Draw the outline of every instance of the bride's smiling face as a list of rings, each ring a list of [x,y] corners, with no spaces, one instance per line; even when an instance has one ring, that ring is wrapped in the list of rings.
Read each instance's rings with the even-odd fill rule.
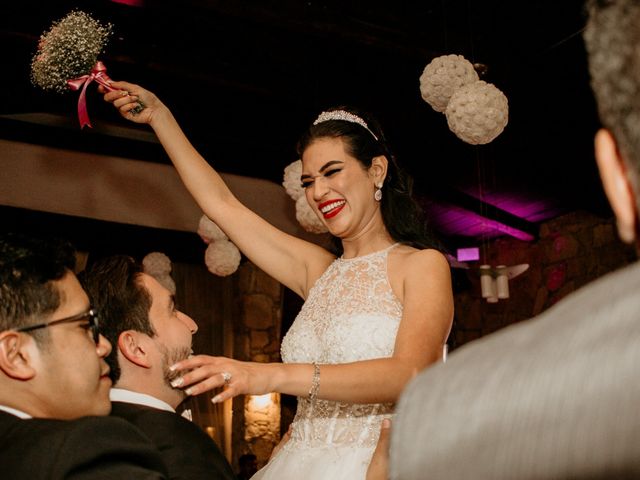
[[[378,216],[381,220],[379,205],[374,199],[375,179],[358,160],[346,152],[344,142],[341,138],[325,137],[313,141],[302,154],[302,169],[301,180],[308,203],[334,236],[345,238],[355,235]]]

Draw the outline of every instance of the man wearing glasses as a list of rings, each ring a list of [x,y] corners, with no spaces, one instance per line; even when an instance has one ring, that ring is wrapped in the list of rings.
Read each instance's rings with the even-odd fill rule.
[[[97,313],[89,306],[89,300],[72,271],[75,261],[73,249],[66,243],[33,239],[13,234],[0,234],[0,462],[3,478],[20,479],[83,479],[115,478],[166,479],[164,465],[158,452],[140,431],[122,420],[106,416],[110,410],[109,391],[111,384],[108,367],[104,360],[111,350],[111,344],[99,334]]]
[[[185,398],[184,390],[172,387],[172,383],[180,374],[169,369],[171,365],[188,357],[192,351],[192,337],[198,327],[191,318],[176,308],[172,294],[154,278],[142,271],[141,265],[128,256],[118,255],[98,260],[79,276],[93,304],[101,313],[101,324],[105,335],[115,347],[106,360],[111,368],[110,375],[115,388],[111,389],[112,414],[130,421],[154,442],[160,451],[171,478],[231,480],[235,478],[230,466],[214,442],[197,426],[176,413],[175,409]]]

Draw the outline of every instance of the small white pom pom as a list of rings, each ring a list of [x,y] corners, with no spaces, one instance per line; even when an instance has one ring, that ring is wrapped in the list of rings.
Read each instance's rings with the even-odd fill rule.
[[[227,276],[235,272],[238,268],[241,259],[241,255],[237,247],[230,241],[223,239],[208,244],[205,254],[205,263],[209,271],[214,274],[220,276]]]
[[[202,239],[207,244],[217,240],[228,239],[225,233],[211,220],[205,215],[202,215],[201,219],[200,219],[197,231],[198,234]]]
[[[171,261],[168,256],[160,252],[152,252],[144,257],[142,261],[143,269],[144,272],[153,277],[163,286],[173,294],[176,294],[176,287],[175,283],[170,275],[172,268]]]
[[[163,253],[159,252],[152,252],[144,257],[142,263],[144,271],[150,275],[155,275],[159,274],[161,275],[170,273],[172,268],[171,265],[171,261],[168,256]]]
[[[315,212],[309,205],[305,195],[296,200],[296,218],[300,224],[306,231],[319,234],[327,232],[328,230],[324,223],[320,219]]]
[[[292,199],[297,201],[301,197],[305,195],[301,183],[302,164],[301,159],[293,162],[284,169],[284,175],[282,184],[285,188],[286,192]]]

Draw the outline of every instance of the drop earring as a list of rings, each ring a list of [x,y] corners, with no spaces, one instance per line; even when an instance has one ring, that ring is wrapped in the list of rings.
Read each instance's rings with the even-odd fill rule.
[[[379,202],[381,201],[382,197],[382,188],[383,184],[381,183],[375,185],[376,187],[376,189],[374,193],[374,199]]]

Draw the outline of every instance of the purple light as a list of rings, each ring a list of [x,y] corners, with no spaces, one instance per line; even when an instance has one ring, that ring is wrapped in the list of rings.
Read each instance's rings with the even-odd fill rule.
[[[110,0],[114,3],[124,4],[125,5],[137,7],[142,7],[144,3],[144,0]]]
[[[457,259],[459,262],[470,261],[476,261],[480,259],[479,251],[479,247],[472,247],[468,248],[461,248],[457,249]]]
[[[494,220],[483,217],[475,213],[450,204],[443,203],[439,204],[433,203],[429,205],[430,217],[433,223],[443,234],[489,239],[505,235],[509,235],[524,241],[531,241],[535,239],[531,234],[503,224]]]

